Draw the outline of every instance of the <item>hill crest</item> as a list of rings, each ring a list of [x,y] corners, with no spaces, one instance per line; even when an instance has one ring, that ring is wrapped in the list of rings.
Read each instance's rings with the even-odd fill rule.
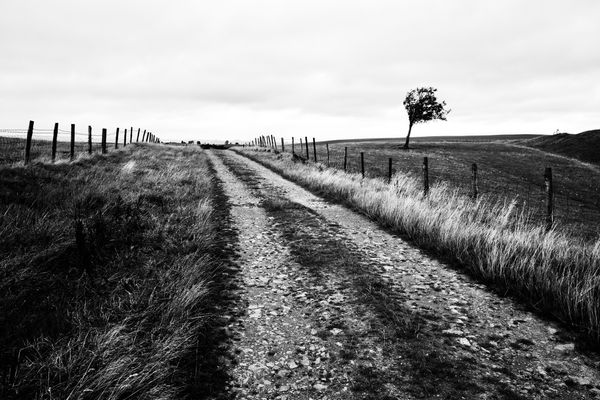
[[[522,141],[522,144],[545,151],[562,155],[578,159],[582,161],[598,164],[600,164],[600,129],[581,132],[577,134],[561,133],[548,136],[542,136]]]

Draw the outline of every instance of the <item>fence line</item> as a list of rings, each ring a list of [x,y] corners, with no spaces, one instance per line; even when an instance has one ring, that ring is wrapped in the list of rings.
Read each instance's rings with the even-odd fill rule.
[[[59,129],[59,124],[55,123],[54,129],[34,128],[34,121],[30,121],[28,129],[10,128],[0,128],[0,164],[12,163],[22,161],[26,164],[35,159],[47,156],[54,162],[57,158],[75,160],[75,154],[99,152],[106,153],[108,139],[105,127],[101,133],[92,133],[92,127],[88,125],[88,132],[86,133],[76,130],[75,124],[71,124],[69,130]],[[152,143],[161,143],[160,138],[148,131],[144,130],[144,135],[141,142]],[[122,145],[127,147],[127,130],[125,128]],[[115,148],[118,148],[118,136],[119,128],[116,128],[115,143]],[[129,144],[133,143],[133,128],[130,127]],[[140,128],[135,142],[140,142],[139,137]]]
[[[548,230],[557,226],[557,221],[566,221],[574,226],[575,231],[580,230],[576,226],[584,224],[586,220],[588,224],[594,225],[591,221],[600,221],[600,198],[593,200],[568,191],[553,180],[551,167],[540,171],[538,183],[532,183],[524,177],[525,181],[509,183],[501,187],[488,178],[490,174],[497,175],[495,171],[488,171],[485,179],[486,169],[475,163],[465,165],[465,170],[457,176],[465,175],[464,179],[465,185],[455,187],[461,192],[475,200],[482,195],[489,194],[511,201],[514,199],[517,208],[531,217],[543,222]],[[343,152],[337,156],[331,154],[329,143],[325,143],[320,150],[325,151],[327,163],[321,163],[328,167],[342,170],[348,173],[357,173],[364,177],[379,177],[385,179],[390,183],[394,174],[400,172],[394,170],[392,158],[381,160],[381,166],[371,162],[371,170],[367,172],[368,153],[357,151],[356,155],[350,157],[347,146],[343,146]],[[294,137],[287,141],[281,137],[281,149],[292,154],[294,158],[299,159],[303,162],[316,162],[319,156],[322,161],[325,155],[318,155],[315,137],[313,140],[313,155],[311,160],[309,149],[308,137],[300,138],[300,152],[296,147],[296,141]],[[424,196],[430,191],[432,161],[435,169],[435,159],[424,157],[420,173],[416,167],[409,171],[404,164],[402,171],[422,180]],[[275,138],[271,135],[257,137],[243,145],[258,151],[266,151],[279,152],[275,145]],[[600,228],[593,232],[593,226],[588,229],[590,235],[600,235]],[[483,170],[484,176],[480,175]]]

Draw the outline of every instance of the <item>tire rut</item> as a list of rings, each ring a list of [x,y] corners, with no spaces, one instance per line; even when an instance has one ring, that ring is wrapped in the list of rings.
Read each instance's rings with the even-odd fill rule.
[[[239,260],[249,313],[238,324],[237,366],[232,367],[230,389],[244,398],[371,398],[375,399],[450,398],[516,399],[521,398],[592,398],[598,390],[598,375],[592,360],[573,351],[564,340],[569,334],[520,309],[507,299],[500,298],[468,278],[431,259],[399,238],[380,229],[366,218],[343,207],[328,203],[258,164],[231,152],[217,152],[211,156],[232,204],[232,218],[239,231]]]

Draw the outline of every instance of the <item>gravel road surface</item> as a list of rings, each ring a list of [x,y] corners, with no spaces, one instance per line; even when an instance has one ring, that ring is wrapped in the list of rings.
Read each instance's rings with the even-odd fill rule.
[[[258,164],[234,152],[212,150],[210,157],[230,206],[230,223],[237,233],[237,242],[231,246],[231,262],[236,264],[239,301],[225,327],[231,344],[222,366],[229,378],[223,393],[214,394],[213,398],[272,399],[568,399],[600,398],[600,379],[597,356],[580,352],[568,331],[525,310],[512,300],[502,297],[442,262],[436,260],[396,235],[390,234],[362,215],[339,205],[329,203]]]

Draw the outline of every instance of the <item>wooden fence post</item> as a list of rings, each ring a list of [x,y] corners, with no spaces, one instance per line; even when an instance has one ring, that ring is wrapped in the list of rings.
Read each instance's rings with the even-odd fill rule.
[[[302,154],[303,150],[303,142],[301,137],[300,139],[300,155]]]
[[[309,159],[309,149],[308,140],[306,136],[305,138],[305,142],[306,154],[306,158],[308,162]]]
[[[277,151],[278,151],[276,138],[272,135],[271,134],[272,138],[272,142],[274,147],[275,152],[277,153]]]
[[[361,170],[362,178],[366,177],[365,176],[364,159],[364,152],[360,152],[361,164]]]
[[[88,126],[88,154],[92,155],[92,127],[90,126]]]
[[[392,179],[392,158],[389,158],[388,161],[388,184],[390,184]]]
[[[119,131],[119,128],[116,128],[115,145],[115,149],[118,149]]]
[[[428,157],[424,157],[423,162],[422,171],[423,169],[423,179],[424,195],[427,196],[429,191],[429,184],[428,163]]]
[[[51,158],[53,163],[54,162],[56,158],[57,143],[58,129],[59,124],[57,123],[55,123],[53,132],[52,149],[52,153]]]
[[[329,168],[330,164],[330,155],[328,143],[326,143],[326,147],[327,159],[327,165]]]
[[[27,135],[25,151],[25,164],[28,164],[30,161],[30,155],[34,125],[34,121],[30,121],[29,124]]]
[[[133,129],[134,128],[130,127],[130,138],[129,142],[130,144],[132,143],[132,139]]]
[[[71,124],[71,134],[70,153],[70,160],[73,161],[75,156],[74,152],[75,148],[75,124]]]
[[[123,147],[126,147],[127,131],[127,130],[126,128],[124,132],[123,143]]]
[[[347,159],[348,151],[347,145],[344,149],[344,154],[343,167],[345,173],[347,170]]]
[[[292,154],[295,155],[295,139],[296,138],[292,137]]]
[[[106,154],[107,150],[107,132],[106,128],[103,128],[102,131],[102,137],[101,150],[102,154]]]
[[[139,140],[141,128],[138,128],[137,136],[136,138],[136,142],[139,142]]]
[[[316,164],[317,160],[317,157],[316,144],[314,136],[313,138],[313,149],[314,161]]]
[[[472,167],[472,196],[475,201],[478,197],[478,189],[477,170],[477,164],[473,162]]]
[[[285,152],[284,143],[284,139],[282,136],[281,141],[281,151],[284,152]]]
[[[554,195],[553,188],[552,169],[546,166],[544,176],[546,196],[547,198],[546,223],[546,231],[550,231],[552,229],[554,222]]]

